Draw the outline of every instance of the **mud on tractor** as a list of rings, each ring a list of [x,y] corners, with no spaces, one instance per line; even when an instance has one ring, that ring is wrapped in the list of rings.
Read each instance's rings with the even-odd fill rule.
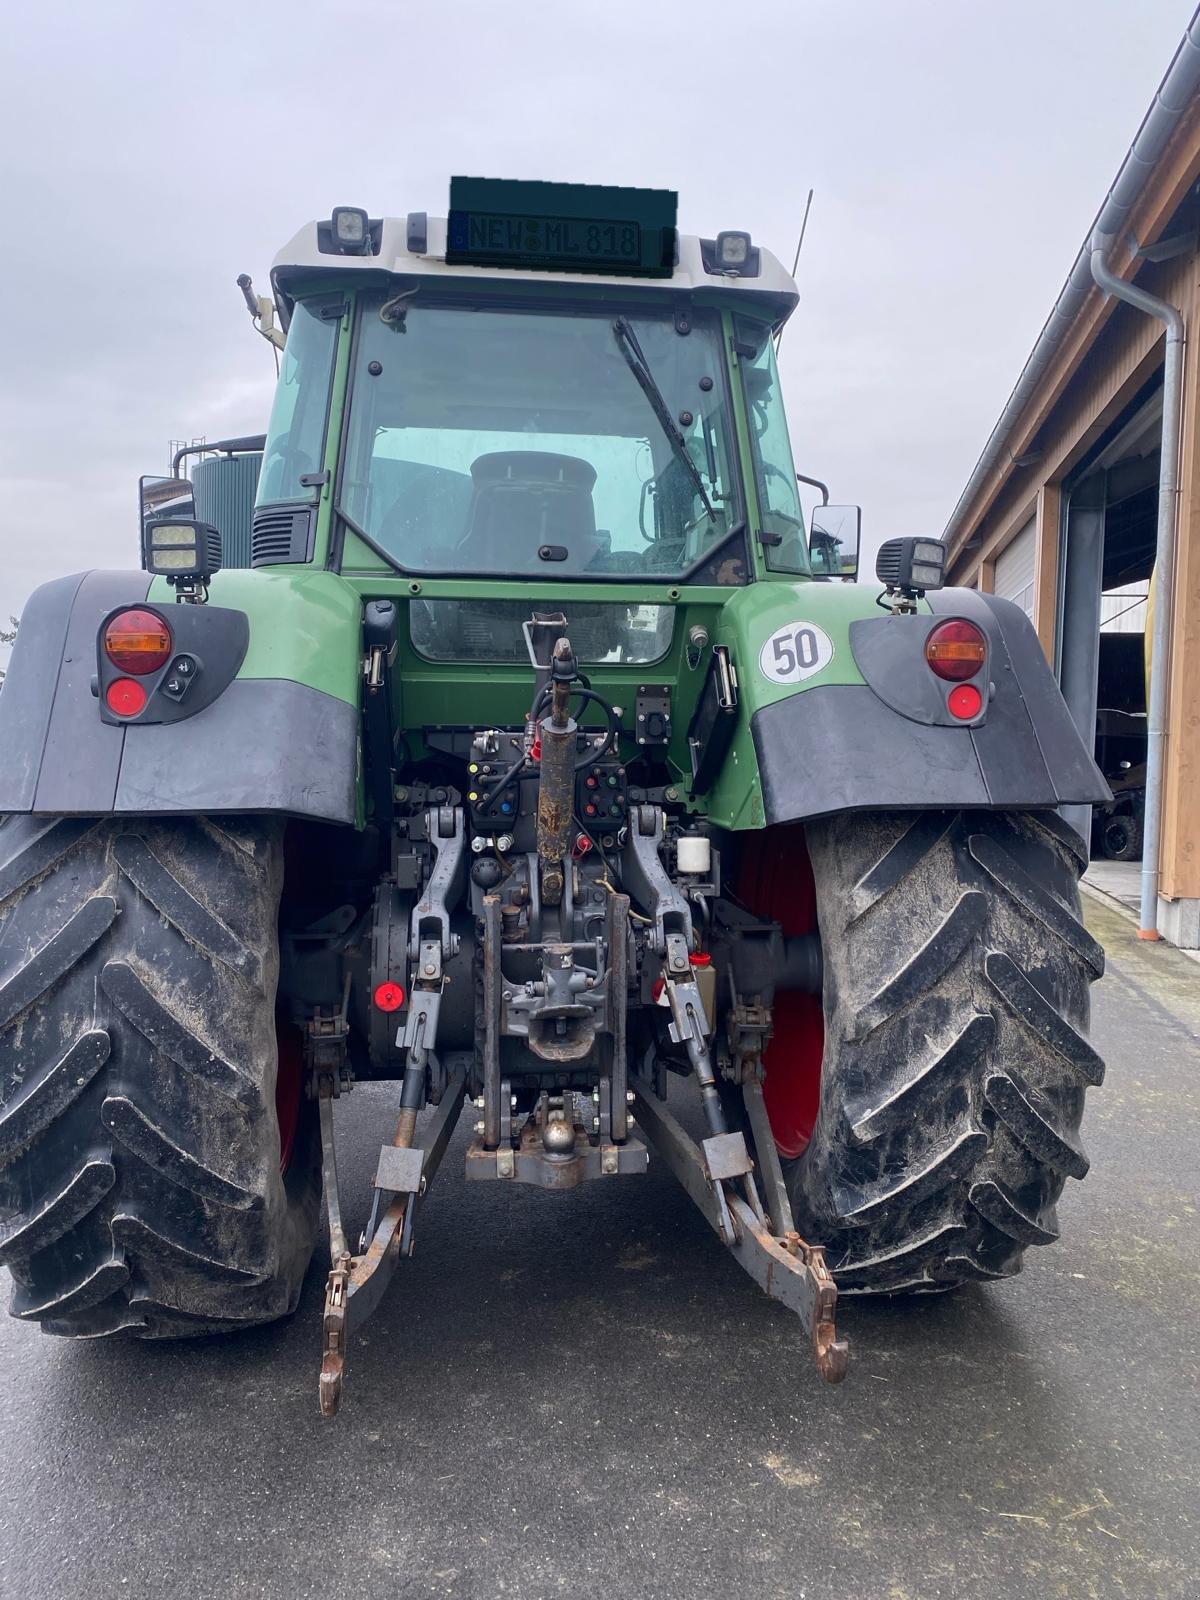
[[[470,1106],[469,1180],[553,1190],[636,1181],[653,1156],[673,1172],[728,1251],[803,1326],[824,1379],[846,1374],[835,1295],[928,1293],[1014,1274],[1027,1246],[1053,1242],[1060,1189],[1088,1169],[1078,1133],[1085,1091],[1104,1070],[1084,1034],[1102,952],[1081,924],[1077,887],[1086,849],[1055,808],[1109,798],[1021,610],[982,592],[944,588],[937,540],[889,540],[870,583],[856,581],[858,512],[801,506],[772,346],[798,297],[790,275],[744,232],[682,236],[667,192],[454,180],[448,217],[374,218],[352,207],[301,229],[274,262],[271,297],[286,341],[253,517],[251,569],[220,571],[217,534],[197,520],[182,476],[143,493],[142,571],[88,571],[45,584],[28,603],[0,706],[0,1258],[13,1275],[12,1313],[59,1335],[159,1338],[236,1330],[291,1313],[324,1223],[331,1247],[318,1392],[326,1415],[337,1409],[351,1340],[409,1254],[457,1119]],[[398,1083],[362,1236],[349,1237],[339,1204],[334,1106],[358,1082]]]

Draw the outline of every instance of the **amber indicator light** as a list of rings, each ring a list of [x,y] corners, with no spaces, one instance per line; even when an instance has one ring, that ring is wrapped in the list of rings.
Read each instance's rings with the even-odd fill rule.
[[[172,635],[167,625],[157,614],[145,609],[135,608],[118,613],[107,624],[104,634],[104,649],[110,661],[121,671],[141,675],[153,673],[163,667],[170,658],[173,647]]]
[[[928,665],[937,676],[948,681],[961,682],[976,675],[985,664],[987,653],[987,642],[981,630],[974,624],[964,620],[956,619],[939,624],[929,634],[924,648]]]

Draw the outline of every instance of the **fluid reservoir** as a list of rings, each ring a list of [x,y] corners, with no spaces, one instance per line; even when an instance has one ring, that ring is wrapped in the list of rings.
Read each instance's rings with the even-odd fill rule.
[[[679,873],[705,877],[709,874],[711,866],[711,841],[706,835],[680,835],[677,842],[677,863]]]

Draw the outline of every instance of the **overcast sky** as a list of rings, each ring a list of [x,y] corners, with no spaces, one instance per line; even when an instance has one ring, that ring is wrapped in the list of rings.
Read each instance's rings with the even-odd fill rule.
[[[250,0],[245,6],[69,0],[64,4],[7,8],[0,62],[0,316],[0,621],[51,575],[84,567],[137,565],[136,477],[166,467],[168,439],[262,431],[274,378],[270,349],[252,333],[234,278],[247,270],[265,291],[271,257],[301,223],[345,202],[379,213],[444,212],[451,173],[677,188],[684,231],[745,228],[790,263],[808,187],[816,193],[799,275],[802,300],[784,339],[782,361],[797,468],[828,480],[836,498],[862,502],[867,539],[942,529],[1192,13],[1188,0],[604,0],[444,0],[436,6],[385,0]]]

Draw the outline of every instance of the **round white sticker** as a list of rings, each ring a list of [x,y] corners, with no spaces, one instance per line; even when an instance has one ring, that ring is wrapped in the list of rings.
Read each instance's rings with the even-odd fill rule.
[[[833,660],[834,646],[827,633],[816,624],[808,621],[794,621],[776,630],[765,642],[760,653],[759,662],[761,672],[770,681],[783,684],[797,683],[823,670]]]

